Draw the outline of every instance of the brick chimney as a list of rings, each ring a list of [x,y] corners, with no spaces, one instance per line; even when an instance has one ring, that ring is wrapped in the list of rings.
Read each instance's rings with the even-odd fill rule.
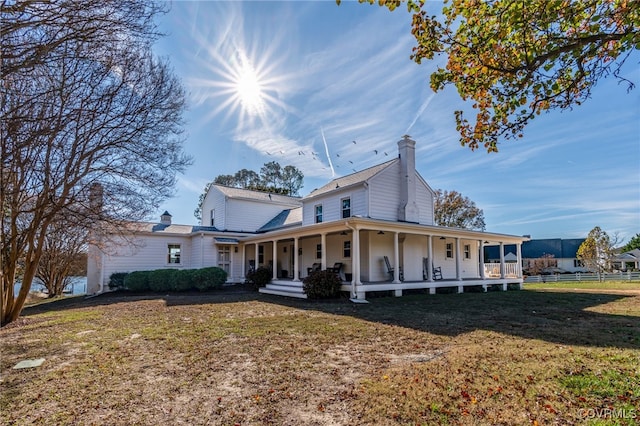
[[[398,220],[401,221],[419,223],[419,209],[416,200],[416,183],[415,160],[415,141],[411,139],[409,135],[404,135],[402,140],[398,141],[398,145],[400,164],[400,202],[398,210]]]

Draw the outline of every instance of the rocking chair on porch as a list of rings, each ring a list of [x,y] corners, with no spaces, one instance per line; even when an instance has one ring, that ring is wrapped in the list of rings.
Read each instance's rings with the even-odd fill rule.
[[[387,256],[384,256],[384,260],[386,265],[387,271],[391,276],[392,279],[394,279],[394,273],[395,269],[391,265],[389,260]],[[404,277],[402,269],[402,267],[399,267],[399,277],[400,281],[404,281]]]
[[[441,267],[434,267],[432,263],[432,276],[433,280],[442,280],[443,278],[442,274]],[[427,279],[428,267],[428,258],[423,258],[423,278],[426,282]]]

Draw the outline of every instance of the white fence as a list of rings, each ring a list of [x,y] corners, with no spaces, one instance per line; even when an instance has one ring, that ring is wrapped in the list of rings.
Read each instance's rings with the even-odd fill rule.
[[[532,276],[528,276],[524,282],[526,283],[547,282],[587,281],[599,281],[598,274],[592,273],[576,273],[574,274],[539,275]],[[610,281],[640,281],[640,272],[636,271],[637,272],[626,271],[628,272],[602,273],[599,280]]]

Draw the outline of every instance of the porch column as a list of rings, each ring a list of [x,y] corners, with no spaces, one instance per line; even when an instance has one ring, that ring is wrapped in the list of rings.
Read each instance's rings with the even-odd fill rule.
[[[517,257],[517,269],[516,273],[518,278],[522,278],[523,277],[522,270],[522,258],[521,243],[517,243],[516,245]],[[519,282],[519,289],[522,290],[523,288],[523,282]]]
[[[352,267],[352,271],[351,294],[352,298],[365,300],[365,294],[363,293],[360,296],[357,290],[357,286],[362,284],[360,276],[360,248],[359,229],[356,227],[353,231],[353,248]]]
[[[502,242],[501,241],[499,245],[500,249],[500,278],[503,279],[505,278],[505,268],[504,249],[504,243]]]
[[[428,255],[427,264],[427,281],[429,282],[433,282],[433,236],[429,235],[428,237],[427,235],[427,257]]]
[[[230,259],[229,268],[230,270],[227,278],[227,282],[232,281],[230,282],[235,282],[234,278],[234,269],[235,271],[234,264],[235,260],[234,253],[237,248],[237,244],[236,246],[231,246],[229,252],[230,250]]]
[[[479,266],[480,278],[484,280],[486,278],[485,275],[485,270],[484,245],[484,241],[480,239],[479,244]]]
[[[456,276],[456,280],[460,280],[461,277],[460,274],[461,267],[460,262],[460,240],[457,236],[455,239],[455,256]]]
[[[394,276],[393,283],[400,283],[400,274],[399,251],[399,247],[398,232],[394,232],[394,267]]]
[[[326,270],[327,266],[326,264],[326,260],[327,256],[326,255],[327,251],[326,246],[326,233],[322,233],[321,236],[321,270]]]
[[[259,243],[255,243],[255,255],[254,262],[255,264],[254,267],[256,271],[259,266]]]
[[[273,261],[272,259],[273,265],[272,278],[273,280],[277,280],[277,240],[273,240],[272,243],[273,244],[272,255]]]
[[[244,245],[240,245],[242,253],[241,258],[242,263],[241,264],[241,274],[240,278],[244,281],[246,277],[245,276],[246,270],[245,272],[246,264],[246,248]]]
[[[298,237],[294,237],[294,251],[293,255],[294,259],[294,276],[293,280],[294,282],[298,282],[300,281],[299,274],[299,241]]]

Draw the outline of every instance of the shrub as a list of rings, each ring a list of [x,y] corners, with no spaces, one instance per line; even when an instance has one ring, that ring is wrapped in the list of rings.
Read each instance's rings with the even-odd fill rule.
[[[227,277],[227,273],[222,269],[218,267],[211,267],[194,270],[192,270],[192,280],[194,287],[201,291],[218,288],[222,287],[226,281]]]
[[[194,270],[187,269],[185,270],[176,270],[177,273],[172,275],[170,278],[170,289],[177,292],[184,291],[188,291],[194,288]]]
[[[123,272],[117,272],[111,274],[108,285],[110,289],[115,290],[125,288],[125,280],[128,274],[129,273]]]
[[[173,291],[187,291],[195,288],[202,291],[222,287],[226,281],[227,277],[227,273],[222,269],[218,267],[210,267],[208,268],[183,270],[169,269],[162,269],[150,271],[140,271],[132,272],[126,275],[125,284],[125,288],[134,291],[156,291],[160,292]]]
[[[125,283],[125,287],[132,291],[149,291],[149,271],[136,271],[130,273],[126,276]]]
[[[246,275],[246,283],[252,284],[255,289],[266,286],[267,284],[271,282],[272,277],[272,273],[271,269],[264,267],[260,267],[253,271],[249,271]]]
[[[337,298],[340,294],[341,285],[342,285],[340,277],[334,272],[324,270],[326,271],[319,271],[313,272],[303,280],[303,289],[309,299],[324,299]]]
[[[160,292],[165,292],[171,290],[171,283],[172,277],[180,272],[180,271],[172,269],[160,269],[158,270],[149,271],[149,283],[148,283],[150,290]]]

